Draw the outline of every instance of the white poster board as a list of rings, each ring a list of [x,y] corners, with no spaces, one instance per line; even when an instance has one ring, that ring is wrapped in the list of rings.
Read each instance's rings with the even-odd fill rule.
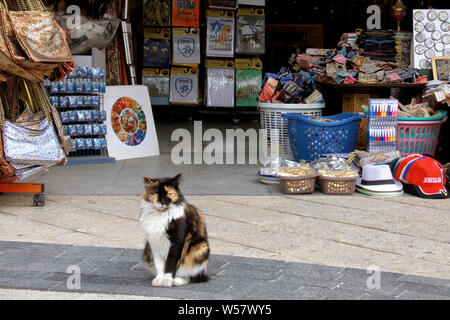
[[[146,86],[107,86],[104,101],[105,108],[107,115],[107,133],[106,137],[108,144],[108,151],[109,155],[117,160],[122,160],[135,158],[155,156],[159,155],[159,147],[148,89]]]

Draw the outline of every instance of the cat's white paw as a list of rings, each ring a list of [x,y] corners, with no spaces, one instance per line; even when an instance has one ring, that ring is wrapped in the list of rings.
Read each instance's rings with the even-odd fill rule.
[[[157,287],[159,287],[163,285],[164,277],[164,275],[160,274],[162,275],[157,275],[152,281],[152,286]]]
[[[165,274],[164,277],[163,281],[162,286],[167,287],[172,287],[173,283],[173,279],[174,280],[171,274]]]
[[[181,286],[185,285],[189,283],[189,280],[185,278],[183,278],[177,277],[173,279],[173,286]]]

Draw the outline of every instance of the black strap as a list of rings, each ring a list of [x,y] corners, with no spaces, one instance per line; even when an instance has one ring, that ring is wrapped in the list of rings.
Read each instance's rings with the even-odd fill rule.
[[[373,181],[361,180],[361,184],[364,185],[371,185],[373,186],[380,185],[395,184],[395,181],[392,179],[388,179],[390,180],[379,180]]]

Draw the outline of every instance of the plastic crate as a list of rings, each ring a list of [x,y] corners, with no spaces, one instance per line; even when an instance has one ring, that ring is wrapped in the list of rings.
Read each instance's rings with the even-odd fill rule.
[[[414,120],[404,121],[398,121],[397,133],[398,141],[398,149],[403,157],[404,156],[418,153],[423,155],[427,155],[434,157],[436,152],[438,141],[441,125],[447,121],[446,112],[444,118],[436,121],[418,121]]]
[[[261,129],[265,129],[265,134],[260,138],[264,140],[261,145],[266,147],[266,153],[269,158],[279,155],[280,157],[292,160],[293,156],[290,146],[289,141],[287,120],[282,118],[282,114],[295,112],[301,114],[312,116],[322,116],[322,111],[325,107],[325,103],[313,104],[284,104],[266,103],[258,102],[258,105],[260,113],[260,123]],[[272,136],[278,137],[275,139],[271,139]]]
[[[320,158],[322,154],[337,153],[349,153],[354,151],[357,140],[360,120],[366,117],[364,113],[345,113],[320,118],[334,121],[332,122],[323,122],[311,120],[311,116],[307,116],[294,113],[287,113],[282,116],[288,120],[288,131],[291,148],[296,161],[305,160],[310,161],[315,160]]]

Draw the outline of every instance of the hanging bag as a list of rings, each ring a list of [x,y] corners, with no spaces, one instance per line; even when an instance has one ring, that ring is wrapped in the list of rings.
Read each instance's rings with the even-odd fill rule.
[[[46,115],[45,119],[37,123],[14,123],[5,119],[4,124],[2,129],[5,158],[9,163],[48,166],[54,165],[61,162],[65,159],[65,155],[61,147],[54,129],[51,122],[51,116],[44,105],[43,111]],[[26,81],[22,82],[28,98],[24,100],[25,104],[30,110],[37,109],[32,98]]]
[[[14,176],[15,170],[8,162],[5,157],[4,152],[3,144],[2,131],[3,125],[5,121],[4,112],[4,111],[1,99],[0,100],[0,178],[2,178]]]

